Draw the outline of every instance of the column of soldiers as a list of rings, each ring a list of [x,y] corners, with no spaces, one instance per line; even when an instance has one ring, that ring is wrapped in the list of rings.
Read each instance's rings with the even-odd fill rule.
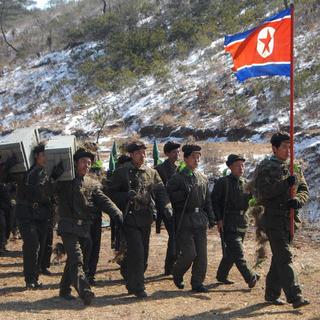
[[[48,274],[52,236],[53,204],[58,208],[58,234],[62,239],[67,258],[60,284],[59,297],[68,300],[76,299],[71,293],[72,286],[85,305],[90,305],[94,296],[91,286],[95,284],[95,274],[99,257],[101,237],[101,212],[106,212],[120,231],[116,237],[121,237],[123,252],[120,268],[128,293],[142,299],[147,296],[144,274],[148,266],[149,246],[152,223],[157,215],[158,222],[163,221],[168,234],[168,242],[163,274],[173,276],[174,286],[184,290],[184,275],[191,268],[191,287],[194,292],[209,292],[204,283],[207,270],[207,229],[217,225],[221,239],[223,255],[216,274],[218,282],[228,285],[235,283],[228,277],[233,264],[238,269],[249,288],[254,288],[261,277],[246,263],[243,244],[249,222],[247,211],[250,199],[254,196],[258,205],[264,209],[260,223],[269,240],[272,254],[271,266],[266,279],[265,301],[279,306],[285,303],[280,298],[281,290],[285,292],[286,299],[295,309],[310,303],[303,297],[292,264],[292,255],[290,247],[289,216],[291,208],[295,210],[295,218],[299,221],[298,210],[308,201],[309,191],[300,167],[291,176],[288,163],[290,140],[286,133],[278,132],[271,137],[273,156],[264,160],[257,166],[250,184],[243,178],[245,158],[240,155],[232,154],[228,156],[226,164],[230,170],[230,174],[217,180],[210,194],[207,177],[198,170],[201,156],[201,147],[195,143],[182,146],[183,160],[178,166],[180,143],[168,142],[164,145],[165,161],[154,169],[146,165],[146,145],[140,141],[131,142],[127,147],[129,156],[103,185],[88,173],[95,158],[95,152],[81,146],[74,155],[76,177],[71,181],[58,181],[64,170],[62,162],[55,166],[50,176],[45,169],[46,160],[44,143],[34,149],[35,164],[28,172],[18,177],[11,177],[7,174],[15,163],[14,156],[1,165],[0,204],[0,254],[4,253],[6,237],[5,216],[8,203],[6,185],[11,179],[17,182],[17,220],[23,243],[23,269],[27,290],[40,288],[39,273]],[[290,190],[293,186],[296,195],[292,198]]]

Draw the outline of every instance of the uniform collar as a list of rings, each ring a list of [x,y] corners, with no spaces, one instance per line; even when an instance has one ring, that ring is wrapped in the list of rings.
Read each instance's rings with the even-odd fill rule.
[[[270,158],[270,160],[277,162],[281,164],[288,164],[289,162],[289,160],[284,161],[277,158],[276,156],[272,155]]]
[[[146,171],[147,167],[144,163],[140,168],[139,168],[134,165],[132,161],[131,161],[128,166],[130,170],[131,169],[143,171]]]
[[[177,167],[177,165],[175,163],[171,164],[173,163],[168,160],[170,159],[166,159],[164,162],[164,164],[172,168],[176,169]]]

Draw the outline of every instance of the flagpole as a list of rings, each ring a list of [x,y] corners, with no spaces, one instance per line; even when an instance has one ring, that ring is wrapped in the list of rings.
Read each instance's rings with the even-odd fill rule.
[[[290,174],[294,176],[294,6],[293,1],[290,6],[291,12],[291,52],[290,73]],[[294,235],[294,210],[292,207],[290,210],[290,237],[292,242]],[[290,192],[291,198],[294,198],[295,194],[294,186],[292,186]]]

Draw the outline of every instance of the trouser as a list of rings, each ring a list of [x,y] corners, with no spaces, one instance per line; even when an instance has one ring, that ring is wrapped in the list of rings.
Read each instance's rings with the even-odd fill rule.
[[[93,279],[95,275],[99,258],[100,249],[101,243],[101,228],[102,218],[98,217],[91,221],[90,228],[90,238],[80,238],[80,244],[82,251],[83,255],[84,271],[88,279]]]
[[[245,232],[241,232],[231,231],[226,230],[224,233],[224,237],[226,248],[226,254],[222,259],[219,265],[217,272],[217,278],[221,280],[227,279],[229,273],[234,263],[244,279],[246,283],[250,283],[253,279],[255,277],[255,273],[247,266],[247,263],[244,257],[243,242],[245,236]]]
[[[22,251],[23,249],[23,269],[25,281],[27,283],[33,283],[38,281],[40,264],[43,258],[44,251],[47,235],[47,220],[35,220],[22,220],[18,221],[19,228],[23,242]]]
[[[279,298],[282,288],[286,296],[287,302],[292,302],[300,298],[302,294],[296,275],[293,269],[292,255],[289,242],[289,231],[283,230],[279,230],[267,229],[266,232],[269,240],[272,253],[272,258],[270,268],[266,278],[266,285],[265,294],[267,298],[272,300]]]
[[[191,284],[193,288],[196,288],[203,284],[206,275],[207,265],[207,235],[206,226],[201,228],[185,228],[181,229],[177,239],[178,242],[179,252],[176,263],[173,268],[173,275],[178,278],[182,278],[187,271],[192,265],[192,269]]]
[[[40,267],[41,267],[42,270],[50,268],[51,260],[52,249],[53,239],[53,224],[52,219],[50,219],[48,220],[47,233],[47,239],[45,245],[44,252]]]
[[[0,251],[4,251],[7,240],[7,236],[8,222],[7,215],[5,210],[0,209]]]
[[[176,256],[173,249],[174,249],[175,236],[172,231],[172,226],[164,216],[164,219],[163,219],[165,227],[168,233],[169,239],[168,239],[166,255],[165,262],[165,273],[171,273],[172,271],[173,266],[176,260]],[[177,252],[177,247],[176,250]]]
[[[71,291],[71,285],[75,288],[80,298],[83,298],[86,291],[91,291],[91,289],[83,270],[83,258],[82,253],[79,242],[80,238],[76,235],[72,234],[61,234],[62,241],[67,255],[67,259],[63,274],[60,283],[60,295],[68,295]]]
[[[139,292],[145,290],[144,281],[144,273],[147,267],[148,258],[149,250],[149,242],[150,238],[151,226],[137,227],[125,225],[123,229],[127,245],[127,250],[126,255],[121,264],[121,272],[124,277],[126,281],[126,286],[129,292]]]

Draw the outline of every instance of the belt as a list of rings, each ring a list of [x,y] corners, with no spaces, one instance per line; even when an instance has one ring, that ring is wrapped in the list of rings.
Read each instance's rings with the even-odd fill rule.
[[[237,215],[243,216],[245,214],[246,210],[230,210],[226,209],[226,214]]]
[[[86,223],[88,223],[89,225],[90,221],[88,220],[78,219],[74,219],[65,217],[61,217],[60,220],[61,221],[68,221],[75,224],[79,226],[81,226]]]
[[[20,202],[16,203],[24,206],[31,207],[32,209],[36,209],[40,206],[44,206],[43,204],[36,202],[31,203],[25,202],[18,201]]]
[[[288,210],[287,205],[288,204],[279,203],[281,204],[276,204],[276,205],[271,203],[270,203],[263,204],[264,207],[268,209],[286,210],[286,211]]]

